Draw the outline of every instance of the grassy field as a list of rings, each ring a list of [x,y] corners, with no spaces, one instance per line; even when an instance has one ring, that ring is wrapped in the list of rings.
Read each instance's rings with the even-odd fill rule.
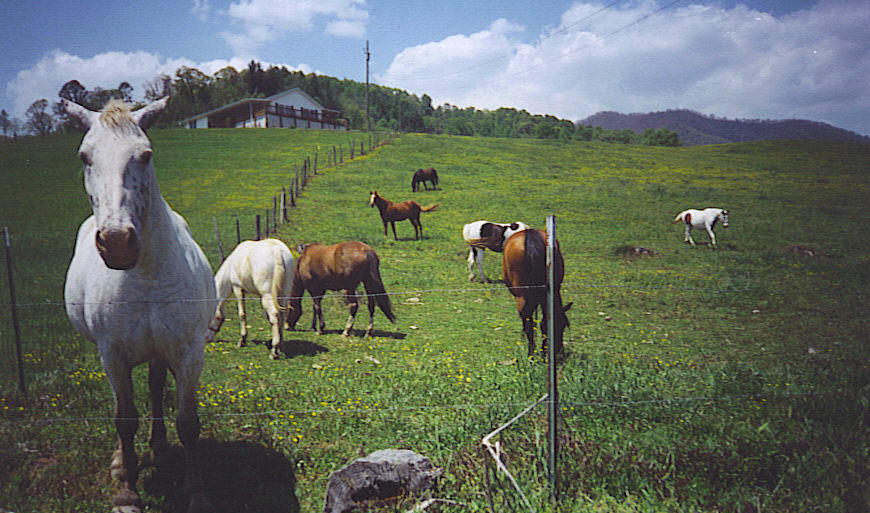
[[[686,148],[657,148],[603,144],[405,135],[393,144],[315,177],[277,236],[290,244],[360,240],[376,248],[399,321],[393,325],[377,314],[375,338],[339,336],[347,313],[338,298],[324,301],[328,335],[309,332],[310,300],[298,331],[289,333],[288,358],[272,362],[264,345],[235,348],[238,324],[232,315],[207,353],[201,391],[206,477],[213,501],[224,511],[313,511],[321,508],[328,474],[363,454],[387,447],[412,448],[445,470],[437,496],[465,503],[464,511],[509,510],[520,502],[503,481],[488,489],[480,438],[545,393],[544,366],[526,361],[519,321],[504,286],[468,283],[461,226],[472,220],[523,221],[542,228],[546,214],[555,214],[567,269],[563,296],[574,303],[566,336],[567,355],[560,369],[562,410],[560,511],[789,512],[850,512],[870,509],[868,447],[868,237],[869,148],[865,145],[804,142],[765,142]],[[73,137],[0,141],[0,224],[11,227],[14,241],[31,392],[25,401],[15,396],[12,378],[3,382],[0,427],[0,507],[16,511],[93,511],[105,508],[113,491],[107,470],[114,438],[109,388],[92,348],[73,332],[58,304],[76,227],[87,214]],[[218,260],[211,217],[218,219],[225,240],[234,239],[232,215],[248,218],[266,209],[296,163],[317,149],[345,143],[355,135],[271,130],[154,131],[155,160],[164,196],[186,218],[215,266]],[[542,407],[500,436],[508,464],[536,509],[549,510],[544,465],[546,419]],[[424,239],[416,242],[409,223],[398,224],[399,240],[384,239],[377,211],[367,206],[368,192],[375,189],[388,199],[442,204],[435,212],[423,214]],[[682,227],[669,225],[677,211],[710,206],[730,208],[732,227],[718,230],[721,249],[682,244]],[[140,481],[150,512],[181,512],[177,466],[144,461]],[[411,171],[432,165],[442,178],[437,191],[410,192]],[[268,338],[265,321],[255,314],[248,317],[260,342]],[[654,256],[625,257],[625,246],[652,248]],[[9,348],[8,308],[2,308],[2,347]],[[500,256],[489,254],[486,274],[500,276]],[[143,372],[138,372],[140,412],[147,412]],[[413,501],[381,504],[384,511],[406,511]],[[814,248],[813,256],[792,249],[796,245]]]

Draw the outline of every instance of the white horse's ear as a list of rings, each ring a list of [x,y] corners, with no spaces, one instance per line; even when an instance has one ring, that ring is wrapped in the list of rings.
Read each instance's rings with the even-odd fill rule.
[[[88,129],[94,124],[100,114],[90,110],[76,103],[64,98],[62,101],[63,106],[67,113],[80,121]]]
[[[157,117],[166,107],[169,97],[167,96],[131,113],[134,120],[143,130],[147,130],[153,124]]]

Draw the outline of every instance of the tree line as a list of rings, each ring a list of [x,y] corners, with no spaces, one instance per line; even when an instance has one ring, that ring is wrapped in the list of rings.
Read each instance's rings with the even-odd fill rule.
[[[211,75],[190,67],[180,67],[173,76],[159,77],[143,85],[145,101],[152,101],[170,94],[170,100],[158,126],[175,127],[182,120],[244,98],[264,98],[298,86],[325,107],[340,111],[349,128],[473,136],[596,141],[631,144],[677,146],[681,144],[677,133],[666,129],[647,129],[642,134],[629,130],[610,130],[511,108],[483,110],[472,107],[463,108],[446,103],[436,107],[428,95],[418,96],[399,89],[372,84],[367,88],[365,84],[351,80],[289,70],[285,67],[271,66],[265,68],[258,62],[252,61],[241,71],[228,66]],[[23,121],[12,118],[4,111],[0,111],[0,133],[6,136],[37,135],[81,129],[76,120],[68,117],[60,101],[51,104],[44,98],[33,103],[27,110]],[[113,97],[132,101],[133,87],[125,81],[114,89],[88,89],[76,80],[69,80],[57,95],[97,111]]]

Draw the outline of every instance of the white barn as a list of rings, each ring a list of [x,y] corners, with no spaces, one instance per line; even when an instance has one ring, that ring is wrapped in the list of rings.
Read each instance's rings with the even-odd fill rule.
[[[347,121],[340,118],[340,111],[325,108],[300,88],[294,88],[266,98],[246,98],[207,112],[196,115],[181,121],[182,126],[189,128],[242,128],[251,127],[262,128],[267,127],[347,130]]]

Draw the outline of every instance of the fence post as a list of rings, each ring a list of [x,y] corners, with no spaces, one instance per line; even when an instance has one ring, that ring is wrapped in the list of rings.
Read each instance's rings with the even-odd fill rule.
[[[17,314],[17,307],[15,290],[13,278],[11,247],[10,235],[8,227],[3,226],[3,230],[5,242],[5,256],[10,297],[10,308],[15,338],[16,356],[18,375],[18,385],[20,393],[26,397],[26,388],[23,364],[23,359],[20,326]]]
[[[256,214],[255,217],[256,240],[261,240],[262,236],[261,235],[261,216],[258,214]]]
[[[343,163],[344,159],[343,152],[343,147],[342,145],[339,149],[340,153],[340,163]]]
[[[318,155],[319,154],[315,153],[313,163],[313,171],[315,175],[318,173]]]
[[[335,166],[338,164],[337,157],[336,149],[335,145],[333,145],[332,150],[332,156],[333,166]]]
[[[221,264],[225,259],[223,246],[221,240],[218,224],[216,217],[213,216],[213,222],[215,237],[219,251]]]
[[[288,221],[287,198],[287,193],[286,188],[282,186],[281,202],[282,220],[282,224]]]
[[[556,363],[556,350],[554,338],[555,330],[555,267],[556,217],[549,214],[546,218],[547,236],[546,261],[547,265],[547,279],[548,345],[548,425],[548,476],[550,487],[550,497],[555,507],[558,500],[558,478],[557,474],[558,446],[557,428],[558,424],[558,397]]]
[[[272,233],[277,232],[278,224],[278,199],[275,195],[272,198]]]

